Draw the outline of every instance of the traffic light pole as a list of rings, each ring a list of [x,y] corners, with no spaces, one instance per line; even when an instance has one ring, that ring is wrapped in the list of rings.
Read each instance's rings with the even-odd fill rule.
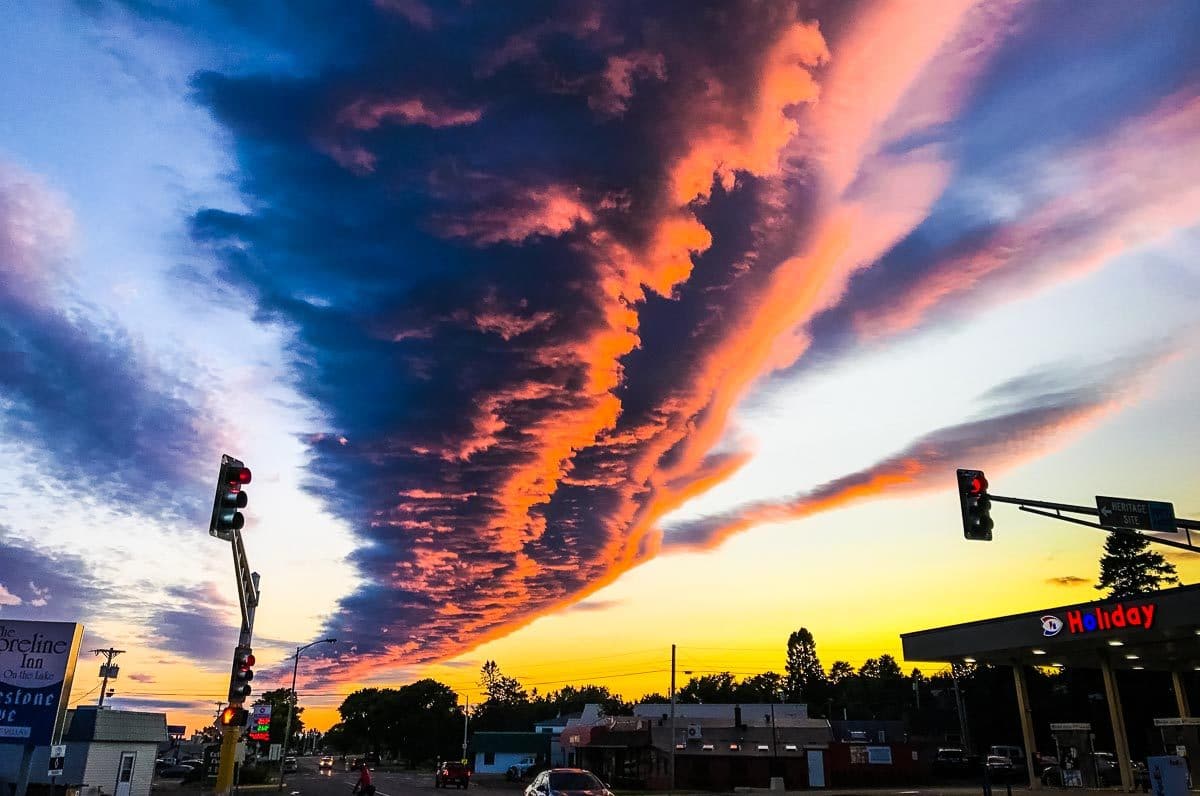
[[[1014,505],[1023,511],[1045,517],[1110,532],[1115,532],[1139,535],[1151,542],[1200,554],[1200,548],[1192,543],[1191,530],[1200,530],[1200,521],[1179,518],[1175,519],[1176,528],[1186,531],[1186,543],[1140,533],[1134,530],[1109,526],[1070,516],[1064,516],[1064,513],[1100,517],[1100,511],[1094,507],[1069,504],[1023,498],[996,495],[989,492],[986,496],[994,503],[1004,503]]]

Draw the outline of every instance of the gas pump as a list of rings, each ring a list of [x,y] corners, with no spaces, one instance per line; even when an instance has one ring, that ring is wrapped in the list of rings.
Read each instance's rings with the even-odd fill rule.
[[[1154,719],[1154,726],[1160,730],[1164,755],[1171,755],[1183,758],[1187,766],[1191,783],[1200,782],[1200,718],[1196,717],[1181,718],[1171,717]]]
[[[1049,776],[1051,784],[1063,787],[1092,788],[1098,787],[1099,778],[1094,753],[1094,736],[1091,731],[1091,723],[1051,723],[1050,728],[1055,744],[1058,762],[1056,778],[1052,772]]]

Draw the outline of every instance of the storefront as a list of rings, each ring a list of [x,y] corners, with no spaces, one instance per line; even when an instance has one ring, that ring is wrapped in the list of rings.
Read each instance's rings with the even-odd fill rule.
[[[1122,784],[1127,790],[1134,786],[1125,721],[1115,672],[1125,670],[1170,672],[1179,719],[1191,716],[1184,680],[1184,674],[1200,670],[1200,586],[1186,586],[1126,600],[1108,600],[1058,607],[901,635],[905,660],[916,662],[973,663],[1009,666],[1013,670],[1027,766],[1033,788],[1040,786],[1034,767],[1034,730],[1025,667],[1073,667],[1101,670]]]

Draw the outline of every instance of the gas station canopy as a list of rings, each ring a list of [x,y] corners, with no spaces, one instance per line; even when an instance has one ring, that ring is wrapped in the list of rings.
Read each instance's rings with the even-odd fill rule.
[[[1133,599],[1096,601],[902,634],[903,658],[909,661],[1099,668],[1102,659],[1115,669],[1138,669],[1178,672],[1200,670],[1200,584],[1159,591]]]

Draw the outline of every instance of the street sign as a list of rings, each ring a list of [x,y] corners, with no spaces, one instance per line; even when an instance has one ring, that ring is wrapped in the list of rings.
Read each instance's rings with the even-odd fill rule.
[[[48,777],[55,777],[62,776],[64,772],[64,765],[66,753],[66,745],[52,745],[50,748],[48,768]]]
[[[1142,500],[1102,496],[1096,496],[1096,502],[1100,517],[1101,524],[1108,527],[1169,533],[1174,533],[1178,531],[1173,505],[1168,502]]]

